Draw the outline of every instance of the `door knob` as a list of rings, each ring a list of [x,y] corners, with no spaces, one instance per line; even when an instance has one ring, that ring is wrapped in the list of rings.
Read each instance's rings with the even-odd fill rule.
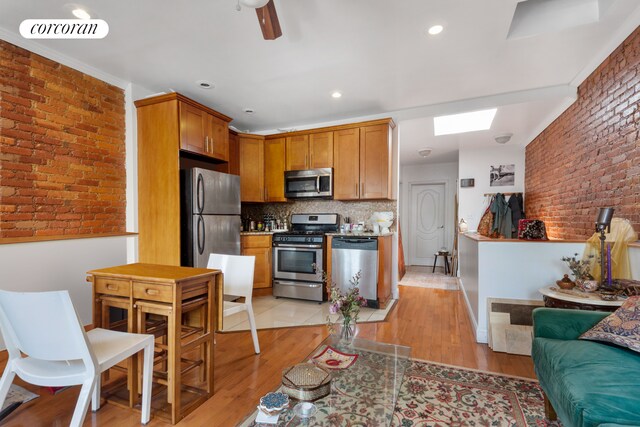
[[[444,225],[443,225],[439,227],[437,228],[439,229],[443,229],[444,227]]]

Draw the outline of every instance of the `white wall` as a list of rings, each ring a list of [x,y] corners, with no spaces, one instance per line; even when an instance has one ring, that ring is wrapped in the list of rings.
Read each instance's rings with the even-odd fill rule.
[[[443,163],[440,164],[407,165],[400,168],[400,179],[401,183],[398,206],[403,235],[403,247],[406,264],[410,263],[409,243],[411,238],[411,233],[409,221],[410,217],[410,193],[412,184],[431,183],[435,183],[442,182],[446,183],[445,208],[445,245],[450,251],[453,246],[453,238],[455,230],[454,212],[455,196],[457,187],[458,171],[458,163]]]
[[[143,87],[129,83],[125,89],[125,121],[126,171],[127,175],[126,188],[126,198],[127,202],[126,211],[126,230],[129,232],[138,232],[138,211],[137,148],[137,115],[134,101],[144,98],[152,94],[152,91]],[[138,261],[138,241],[137,236],[129,239],[126,250],[127,254],[127,263],[133,263]]]
[[[92,290],[91,283],[86,282],[86,272],[93,269],[108,267],[127,263],[127,242],[131,237],[123,236],[109,237],[7,244],[0,245],[0,289],[12,291],[41,291],[68,290],[79,317],[85,325],[92,323]],[[5,348],[0,340],[0,348]]]
[[[469,226],[469,231],[475,231],[483,213],[488,204],[488,199],[484,197],[484,193],[509,192],[524,192],[525,147],[502,145],[496,144],[496,148],[469,149],[461,148],[459,154],[459,179],[475,178],[475,186],[470,188],[459,188],[459,211],[458,218],[463,218]],[[490,166],[497,166],[501,164],[515,164],[515,185],[490,187]]]
[[[560,258],[578,253],[580,257],[584,249],[585,243],[561,242],[552,242],[500,241],[480,242],[461,235],[460,240],[460,283],[467,301],[469,314],[476,329],[476,341],[487,343],[487,298],[496,298],[535,300],[543,301],[538,289],[552,285],[565,274],[569,272],[568,267]]]

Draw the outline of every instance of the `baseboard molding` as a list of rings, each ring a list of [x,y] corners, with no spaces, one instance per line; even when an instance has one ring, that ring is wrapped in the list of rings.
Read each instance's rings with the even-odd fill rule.
[[[479,328],[477,320],[474,315],[470,302],[468,299],[467,294],[462,278],[458,277],[459,286],[465,301],[466,306],[468,314],[475,332],[476,342],[481,343],[487,343],[488,341],[487,331],[486,328]]]

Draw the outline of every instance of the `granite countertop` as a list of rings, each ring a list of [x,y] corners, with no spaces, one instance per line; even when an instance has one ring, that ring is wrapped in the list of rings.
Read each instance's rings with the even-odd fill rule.
[[[242,236],[251,235],[271,235],[275,233],[272,231],[243,231],[239,234]]]
[[[390,232],[381,233],[365,232],[360,232],[338,233],[340,232],[332,233],[326,233],[326,235],[331,236],[354,237],[380,237],[391,236],[395,233],[390,231]]]

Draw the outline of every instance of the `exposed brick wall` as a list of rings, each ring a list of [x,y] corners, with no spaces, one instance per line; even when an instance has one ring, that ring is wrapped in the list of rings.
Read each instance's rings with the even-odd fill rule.
[[[124,94],[121,89],[6,42],[0,39],[0,216],[0,238],[125,232],[126,217],[125,125]]]
[[[578,100],[526,147],[526,160],[525,183],[527,217],[545,220],[549,237],[567,239],[585,239],[593,234],[595,220],[599,207],[612,206],[616,209],[615,216],[630,219],[636,231],[640,231],[640,113],[638,106],[640,99],[640,29],[636,29],[578,88]]]

